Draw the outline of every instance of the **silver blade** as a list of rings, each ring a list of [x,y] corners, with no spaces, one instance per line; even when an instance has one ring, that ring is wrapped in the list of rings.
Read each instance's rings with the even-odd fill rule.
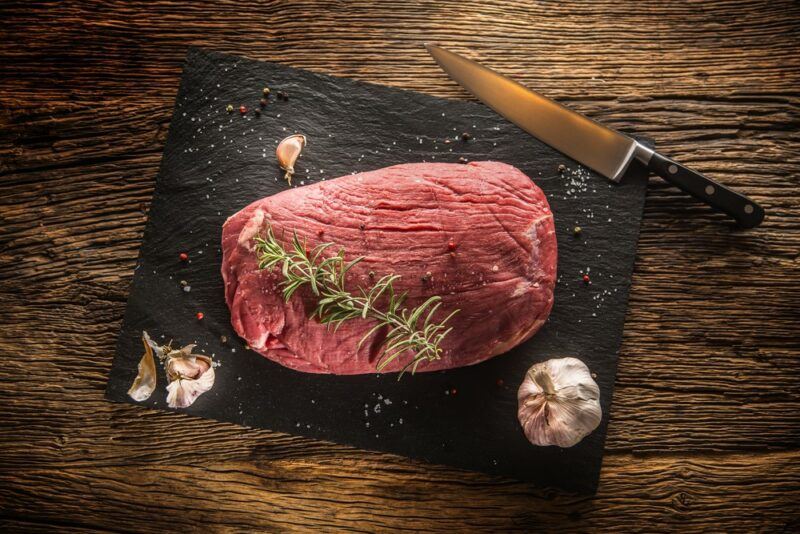
[[[638,155],[647,160],[652,152],[632,139],[567,108],[522,85],[479,64],[434,45],[426,44],[426,48],[446,73],[458,83],[501,115],[537,138],[613,181],[619,181],[633,158]]]

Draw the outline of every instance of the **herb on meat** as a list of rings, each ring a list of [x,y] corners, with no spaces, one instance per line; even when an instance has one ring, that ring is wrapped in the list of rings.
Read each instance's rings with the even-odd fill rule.
[[[349,270],[364,258],[359,257],[349,261],[345,261],[345,251],[342,247],[333,255],[326,257],[322,254],[334,244],[325,242],[309,250],[295,233],[289,247],[285,248],[276,238],[270,226],[265,236],[255,238],[255,247],[260,269],[269,269],[279,266],[284,279],[281,283],[284,298],[287,302],[297,290],[307,285],[318,301],[312,315],[323,324],[332,325],[337,329],[344,321],[357,318],[375,320],[376,324],[364,336],[359,343],[358,348],[369,338],[383,328],[388,330],[382,345],[376,369],[380,371],[392,362],[407,353],[413,354],[401,371],[400,378],[408,369],[413,374],[421,363],[440,359],[442,351],[441,342],[452,329],[447,323],[459,310],[452,312],[443,321],[437,322],[432,319],[441,306],[441,296],[432,296],[416,308],[403,307],[407,293],[395,294],[394,283],[401,276],[393,274],[383,276],[369,289],[358,287],[355,295],[345,288],[346,276]]]

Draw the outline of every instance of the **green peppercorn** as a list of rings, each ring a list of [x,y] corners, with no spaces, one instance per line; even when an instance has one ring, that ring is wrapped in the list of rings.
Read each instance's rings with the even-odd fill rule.
[[[230,104],[226,106],[226,110],[228,113],[232,113],[234,109],[233,105]]]

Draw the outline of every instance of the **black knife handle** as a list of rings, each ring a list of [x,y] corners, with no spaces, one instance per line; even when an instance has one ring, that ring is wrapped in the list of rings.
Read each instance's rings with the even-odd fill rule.
[[[725,186],[681,165],[675,161],[654,152],[648,164],[649,169],[667,181],[699,200],[718,210],[723,211],[735,219],[741,228],[753,228],[759,225],[764,217],[764,210],[756,203],[747,197],[730,189]]]

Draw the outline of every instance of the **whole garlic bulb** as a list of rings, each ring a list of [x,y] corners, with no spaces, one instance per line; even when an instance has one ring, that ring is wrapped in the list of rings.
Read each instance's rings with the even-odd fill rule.
[[[528,370],[518,392],[518,418],[526,436],[534,444],[543,446],[556,445],[560,447],[572,447],[597,428],[603,416],[599,401],[600,394],[598,385],[593,379],[587,366],[577,358],[568,357],[535,364]]]

